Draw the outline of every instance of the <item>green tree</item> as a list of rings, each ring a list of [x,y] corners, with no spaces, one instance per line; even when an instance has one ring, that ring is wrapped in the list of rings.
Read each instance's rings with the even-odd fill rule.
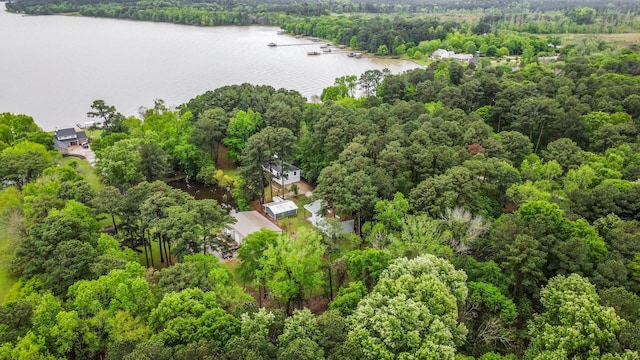
[[[107,105],[104,100],[94,100],[91,106],[92,111],[87,112],[87,116],[91,118],[97,118],[101,120],[104,130],[104,134],[106,135],[114,133],[126,133],[129,131],[124,124],[125,117],[121,113],[117,112],[115,106]]]
[[[381,274],[388,266],[390,262],[390,255],[385,251],[371,248],[363,250],[356,250],[346,253],[343,258],[348,268],[348,272],[352,280],[362,282],[370,291],[375,286]]]
[[[182,262],[168,268],[162,269],[158,283],[159,289],[164,293],[179,292],[191,288],[196,288],[206,292],[213,291],[217,296],[217,300],[223,308],[230,311],[247,303],[253,303],[253,299],[248,295],[244,293],[234,280],[233,275],[225,265],[221,263],[217,258],[211,255],[199,254],[185,256]]]
[[[356,96],[355,95],[355,91],[357,86],[357,80],[358,80],[357,76],[353,75],[347,75],[349,76],[344,76],[336,78],[334,84],[334,85],[338,86],[342,86],[346,88],[348,91],[348,95],[352,97]]]
[[[150,182],[163,178],[169,170],[169,164],[167,155],[162,147],[158,144],[152,141],[143,141],[139,146],[138,150],[140,157],[139,170],[147,181]]]
[[[272,294],[285,308],[287,313],[291,313],[296,306],[301,307],[303,300],[307,298],[315,288],[322,284],[322,275],[321,266],[324,247],[321,243],[321,235],[314,231],[301,229],[298,233],[298,237],[294,240],[289,236],[280,236],[274,245],[270,245],[264,252],[260,261],[266,284]]]
[[[219,108],[215,108],[204,111],[198,118],[191,133],[191,141],[205,151],[209,153],[215,165],[217,165],[218,153],[219,145],[226,135],[227,128],[229,123],[229,119],[223,109]]]
[[[254,284],[258,286],[259,302],[260,307],[262,307],[262,300],[265,289],[266,283],[265,273],[263,268],[265,264],[263,258],[265,252],[268,248],[276,246],[278,239],[280,235],[274,231],[267,229],[262,229],[251,234],[244,238],[242,243],[238,250],[238,257],[241,261],[238,268],[241,278],[244,282]]]
[[[481,282],[468,282],[469,295],[465,304],[462,317],[465,324],[469,330],[465,346],[471,354],[477,356],[492,350],[502,349],[503,351],[513,343],[516,336],[514,329],[510,327],[515,321],[517,317],[516,305],[498,289],[493,285]]]
[[[375,90],[382,80],[384,76],[383,72],[379,70],[367,70],[359,77],[358,82],[359,85],[364,91],[365,96],[370,96],[375,95]]]
[[[0,163],[3,164],[0,168],[0,179],[4,182],[13,182],[20,188],[27,183],[38,177],[44,169],[53,165],[53,157],[43,145],[27,141],[23,141],[11,147],[7,147],[0,152]]]
[[[43,267],[44,272],[43,277],[44,285],[57,295],[62,295],[66,293],[69,286],[81,279],[88,279],[92,277],[91,266],[96,259],[96,250],[88,243],[75,240],[67,240],[59,243],[55,248],[48,259],[44,262]]]
[[[348,287],[340,288],[337,296],[329,304],[329,309],[339,311],[344,316],[350,315],[356,308],[361,299],[368,293],[367,289],[360,281],[351,281]]]
[[[332,101],[337,101],[348,96],[348,88],[345,86],[340,86],[334,85],[323,89],[320,98],[323,102]]]
[[[285,320],[283,332],[278,338],[279,355],[278,358],[287,359],[294,353],[304,359],[324,359],[323,350],[319,347],[318,342],[321,335],[318,323],[316,317],[307,309],[303,309],[294,311],[293,315]]]
[[[19,300],[14,302],[9,302],[0,306],[0,330],[0,344],[10,343],[14,343],[20,338],[26,335],[26,333],[30,330],[32,323],[33,309],[33,305],[27,301],[23,300]]]
[[[41,274],[45,274],[47,266],[56,267],[58,266],[50,261],[59,244],[64,242],[75,240],[87,245],[86,249],[95,248],[99,227],[96,220],[91,217],[74,216],[67,212],[53,211],[41,222],[29,228],[29,236],[21,241],[16,250],[13,266],[13,271],[28,278]],[[60,250],[57,254],[59,261],[66,257],[66,251]],[[76,250],[66,246],[65,248],[75,253]],[[73,257],[66,259],[73,262]],[[55,279],[51,278],[52,284],[55,283]],[[80,207],[84,206],[76,203]]]
[[[144,176],[140,171],[141,155],[138,149],[140,143],[138,140],[130,139],[126,139],[117,142],[112,146],[96,153],[98,159],[95,165],[96,169],[104,176],[108,184],[123,189],[130,187],[143,180]]]
[[[580,166],[584,160],[583,150],[573,141],[567,138],[563,138],[554,141],[548,144],[546,149],[542,153],[542,157],[547,161],[556,161],[566,171]]]
[[[228,358],[233,360],[250,359],[272,359],[276,357],[276,347],[271,339],[276,318],[274,314],[265,310],[264,308],[260,308],[256,313],[252,314],[246,313],[242,314],[240,319],[241,325],[240,334],[231,338],[227,344],[225,350]]]
[[[103,187],[97,193],[93,200],[93,205],[99,212],[108,214],[111,218],[115,233],[118,234],[118,229],[115,218],[120,209],[120,203],[122,200],[122,196],[120,192],[117,188],[113,187]]]
[[[387,46],[388,45],[382,44],[379,46],[378,47],[376,53],[376,55],[380,56],[384,56],[388,54],[389,54],[389,50]]]
[[[263,123],[261,114],[249,109],[246,111],[240,110],[234,117],[230,119],[227,129],[227,136],[223,139],[223,143],[229,148],[229,156],[233,159],[237,159],[241,153],[246,144],[247,140],[261,128]]]
[[[548,285],[541,291],[541,300],[544,310],[540,315],[533,318],[529,324],[529,332],[532,340],[527,353],[532,358],[547,358],[553,354],[560,355],[567,358],[599,358],[615,352],[616,336],[624,322],[621,318],[617,316],[613,308],[603,306],[599,304],[599,298],[594,287],[585,279],[575,273],[567,277],[558,276],[549,281]]]
[[[548,141],[560,118],[561,112],[559,104],[556,100],[542,96],[525,98],[519,101],[515,106],[517,114],[513,124],[513,128],[528,136],[534,145],[534,153],[537,153],[541,145]]]
[[[458,305],[464,301],[467,295],[466,278],[464,272],[456,270],[449,262],[431,255],[425,255],[412,260],[399,259],[385,271],[371,293],[364,298],[350,317],[351,330],[349,334],[349,340],[353,345],[361,348],[365,359],[424,358],[432,358],[454,359],[457,346],[463,342],[467,332],[465,326],[458,323]]]
[[[240,332],[240,322],[232,316],[221,309],[216,300],[216,294],[212,292],[204,292],[198,289],[187,289],[182,291],[166,294],[160,303],[150,314],[149,323],[152,329],[157,333],[157,337],[169,346],[184,345],[201,340],[212,341],[218,349],[222,349],[229,339]]]
[[[497,136],[499,142],[505,150],[505,156],[508,160],[512,161],[513,165],[517,167],[527,155],[531,154],[533,150],[533,145],[529,139],[524,135],[515,131],[502,131]]]

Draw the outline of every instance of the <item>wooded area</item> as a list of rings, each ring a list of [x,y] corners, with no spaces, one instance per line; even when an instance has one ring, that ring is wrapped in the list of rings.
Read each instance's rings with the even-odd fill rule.
[[[84,174],[78,160],[63,159],[53,148],[52,135],[40,130],[28,115],[0,114],[0,249],[11,249],[11,264],[0,267],[0,276],[9,272],[18,280],[0,302],[0,359],[521,359],[640,359],[640,49],[617,47],[600,40],[566,43],[560,38],[508,32],[495,24],[516,22],[506,14],[493,20],[487,33],[476,23],[423,20],[407,16],[374,18],[315,16],[304,22],[294,16],[279,19],[287,31],[318,36],[377,53],[383,44],[393,54],[421,59],[438,48],[482,54],[478,61],[432,60],[425,67],[398,74],[375,70],[337,79],[312,103],[295,91],[245,83],[208,91],[171,110],[159,99],[137,117],[126,117],[100,99],[93,102],[87,114],[105,125],[92,143],[99,181]],[[264,168],[274,162],[296,164],[314,188],[313,194],[342,218],[355,220],[356,234],[343,233],[331,222],[331,232],[300,228],[280,234],[264,229],[245,238],[235,261],[224,263],[210,253],[228,250],[223,228],[234,221],[216,200],[199,200],[163,182],[179,172],[201,182],[231,188],[239,209],[248,209],[251,202],[266,201],[272,174]],[[538,2],[564,14],[576,27],[600,22],[607,12],[595,2],[581,15],[561,2]],[[631,1],[623,19],[638,21]],[[220,149],[228,156],[222,170]],[[15,10],[29,2],[13,2]],[[465,8],[465,1],[450,5]],[[295,6],[275,3],[264,6]]]

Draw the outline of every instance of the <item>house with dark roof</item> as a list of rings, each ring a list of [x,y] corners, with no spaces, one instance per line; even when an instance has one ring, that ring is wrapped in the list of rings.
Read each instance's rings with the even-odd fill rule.
[[[88,141],[88,137],[84,131],[77,131],[73,128],[67,128],[63,129],[56,129],[53,138],[54,144],[56,148],[64,154],[66,154],[69,152],[69,148],[73,146],[78,146]]]
[[[279,184],[289,185],[301,181],[301,173],[300,168],[287,163],[282,164],[280,161],[277,160],[266,166],[266,170],[270,172],[272,176],[272,181]]]

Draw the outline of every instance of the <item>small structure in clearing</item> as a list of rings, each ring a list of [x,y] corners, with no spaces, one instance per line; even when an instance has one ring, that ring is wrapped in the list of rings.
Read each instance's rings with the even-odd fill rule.
[[[331,236],[330,232],[334,231],[329,223],[323,215],[323,200],[317,200],[304,206],[304,209],[312,215],[309,217],[305,217],[313,226],[319,229],[324,233]],[[354,220],[347,220],[345,221],[341,221],[342,228],[341,231],[345,233],[354,233]],[[335,219],[339,219],[336,215]]]
[[[279,197],[275,196],[273,198],[274,201],[263,205],[264,210],[267,215],[273,219],[278,220],[291,216],[297,216],[298,208],[295,202],[288,200],[284,200]]]
[[[264,228],[278,232],[282,232],[282,229],[267,219],[256,210],[251,211],[239,212],[231,215],[236,219],[236,223],[229,225],[227,231],[228,235],[239,245],[241,245],[244,238],[250,234],[258,231]]]

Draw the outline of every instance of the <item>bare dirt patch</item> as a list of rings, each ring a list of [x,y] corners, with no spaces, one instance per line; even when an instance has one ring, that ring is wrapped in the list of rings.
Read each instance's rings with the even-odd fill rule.
[[[223,171],[233,169],[237,168],[233,161],[229,159],[228,154],[228,150],[226,146],[220,144],[218,147],[218,152],[217,167],[218,169],[222,169]]]

